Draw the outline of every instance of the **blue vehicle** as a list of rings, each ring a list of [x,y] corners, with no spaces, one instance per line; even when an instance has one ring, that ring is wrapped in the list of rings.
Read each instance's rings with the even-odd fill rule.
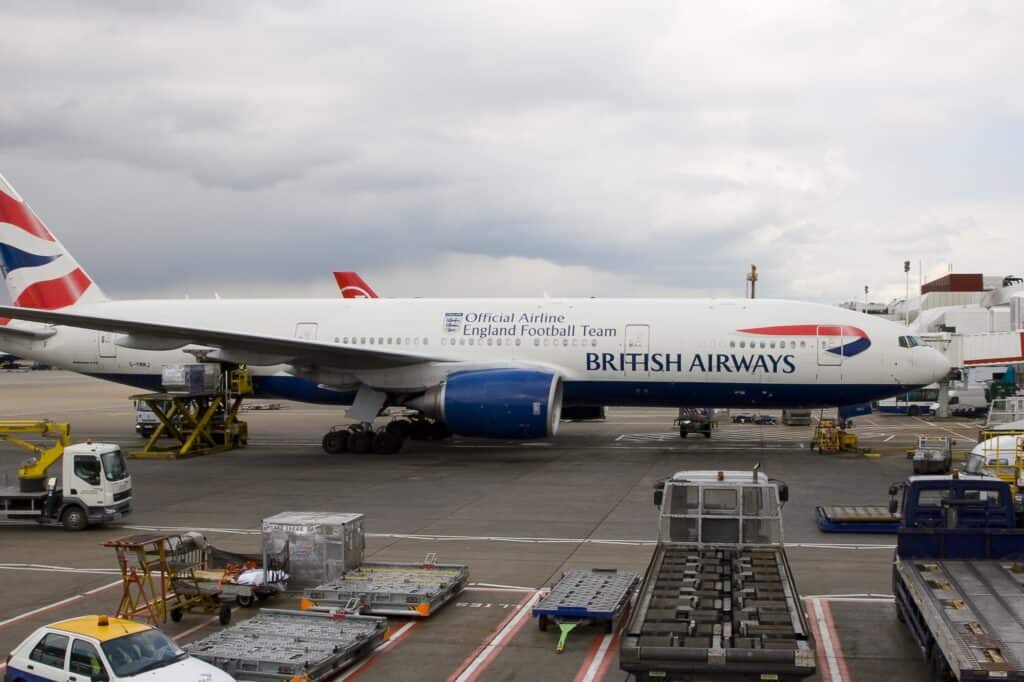
[[[1024,535],[1019,508],[1009,483],[991,476],[960,475],[955,470],[949,475],[917,475],[891,488],[890,512],[901,510],[893,572],[893,585],[898,618],[906,624],[932,669],[932,680],[1024,680],[1024,620],[1020,606],[1024,589],[1021,560],[1024,556]]]

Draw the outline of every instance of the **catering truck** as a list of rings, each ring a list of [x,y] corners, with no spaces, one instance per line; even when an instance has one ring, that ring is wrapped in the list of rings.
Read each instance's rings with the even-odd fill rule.
[[[955,470],[947,475],[914,476],[891,488],[890,511],[901,511],[893,571],[893,586],[898,618],[906,624],[932,669],[932,680],[1024,680],[1024,534],[1009,483],[994,476],[961,474]]]
[[[754,471],[682,471],[657,485],[653,499],[659,510],[659,540],[641,586],[635,608],[621,635],[620,666],[641,682],[716,680],[798,680],[815,673],[815,653],[807,622],[785,552],[782,535],[781,507],[789,495],[786,485],[769,479],[755,467]]]

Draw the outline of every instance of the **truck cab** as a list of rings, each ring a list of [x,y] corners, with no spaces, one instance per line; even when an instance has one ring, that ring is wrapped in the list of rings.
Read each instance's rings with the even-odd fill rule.
[[[51,496],[57,499],[49,504],[57,506],[56,516],[68,530],[80,530],[86,526],[113,522],[131,510],[132,483],[124,455],[117,445],[92,443],[88,442],[65,447],[62,465],[61,488],[48,484]]]

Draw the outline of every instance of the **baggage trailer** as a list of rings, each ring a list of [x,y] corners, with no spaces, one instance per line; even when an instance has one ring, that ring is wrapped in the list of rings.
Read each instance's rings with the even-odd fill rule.
[[[278,682],[282,680],[298,680],[317,682],[329,679],[368,654],[388,637],[387,620],[383,618],[342,613],[334,611],[304,611],[261,609],[255,617],[219,631],[201,640],[183,646],[190,655],[222,669],[240,682]]]
[[[548,595],[532,609],[532,616],[538,618],[538,628],[545,632],[552,621],[560,627],[560,636],[555,651],[562,652],[569,633],[578,626],[585,624],[601,624],[606,632],[613,633],[628,608],[630,599],[639,580],[638,574],[614,569],[571,570],[564,574]]]
[[[789,496],[785,484],[770,480],[755,467],[754,473],[734,471],[682,471],[658,485],[654,498],[659,510],[659,540],[641,587],[636,606],[621,636],[620,667],[641,682],[672,680],[799,680],[815,673],[815,653],[805,616],[784,549],[782,537],[781,506]]]
[[[899,517],[891,512],[883,505],[831,505],[815,507],[817,525],[821,531],[837,533],[881,533],[892,534],[896,533],[899,523]]]
[[[430,554],[422,564],[408,563],[363,563],[357,568],[346,571],[334,580],[304,591],[303,608],[328,607],[343,607],[355,600],[361,613],[381,615],[427,617],[463,590],[468,581],[469,570],[467,565],[436,563],[436,554]]]
[[[912,476],[902,485],[894,486],[891,507],[895,512],[899,495],[902,514],[893,569],[893,586],[898,617],[907,626],[932,669],[932,680],[1024,680],[1024,565],[1019,561],[1024,552],[1024,529],[1020,528],[1009,483],[992,476],[959,475],[955,469],[951,475]]]

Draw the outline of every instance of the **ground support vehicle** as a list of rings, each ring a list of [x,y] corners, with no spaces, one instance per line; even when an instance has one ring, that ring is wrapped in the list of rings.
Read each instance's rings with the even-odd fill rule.
[[[689,433],[701,433],[707,438],[711,437],[715,423],[710,410],[698,408],[680,408],[676,419],[673,424],[678,427],[681,438],[686,438]]]
[[[188,680],[203,680],[207,682],[233,682],[230,676],[205,662],[190,656],[159,630],[130,620],[91,615],[61,621],[39,628],[14,649],[8,659],[4,678],[5,682],[74,682],[78,680],[97,682],[116,682],[145,679],[149,682],[180,682]]]
[[[830,418],[820,418],[816,426],[810,448],[824,454],[834,454],[842,452],[851,452],[860,453],[861,451],[858,445],[858,438],[856,434],[843,428],[837,419]]]
[[[1020,605],[1024,599],[1024,568],[1018,560],[1024,551],[1024,530],[1018,524],[1010,487],[1005,481],[989,476],[960,475],[955,471],[950,475],[911,476],[905,483],[892,487],[891,509],[896,509],[899,494],[901,517],[893,568],[893,586],[898,616],[905,623],[931,666],[933,680],[1024,680],[1024,619]]]
[[[145,427],[148,437],[143,449],[129,453],[130,458],[175,459],[226,451],[246,446],[248,434],[247,423],[237,418],[245,396],[253,393],[252,377],[248,369],[241,367],[217,375],[215,380],[208,379],[212,372],[197,372],[207,380],[200,382],[182,382],[183,390],[131,396],[137,405],[144,405],[145,409],[137,407],[153,414],[159,423],[152,427]],[[214,365],[185,365],[175,368],[164,368],[165,385],[169,369],[174,369],[184,376],[198,373],[188,371],[196,368],[202,370]],[[171,436],[177,443],[169,446],[157,446],[158,440],[164,436]]]
[[[614,569],[591,569],[566,572],[547,595],[532,609],[532,615],[538,619],[538,626],[541,631],[546,631],[552,622],[561,629],[556,651],[563,651],[569,633],[577,627],[586,624],[599,624],[609,633],[615,630],[628,609],[629,603],[639,580],[638,574]]]
[[[102,545],[114,549],[122,580],[122,594],[116,616],[144,620],[157,627],[166,622],[168,616],[176,622],[181,620],[185,612],[199,611],[205,614],[217,614],[221,623],[226,625],[230,621],[231,611],[230,602],[234,601],[236,595],[224,592],[219,583],[202,580],[197,573],[205,568],[207,544],[201,533],[143,533],[107,541]]]
[[[811,410],[807,409],[784,409],[782,412],[782,423],[791,426],[807,426],[812,423]]]
[[[952,467],[952,447],[956,442],[948,437],[940,437],[918,436],[918,444],[916,449],[907,453],[907,457],[912,460],[913,473],[918,475],[927,474],[945,474],[950,472]]]
[[[620,666],[641,682],[669,680],[798,680],[815,673],[815,654],[803,607],[788,563],[782,539],[781,504],[789,497],[785,484],[774,482],[755,469],[754,473],[731,471],[681,471],[655,489],[655,502],[659,509],[659,540],[641,586],[637,603],[621,635]]]
[[[406,563],[363,563],[357,568],[346,571],[336,579],[304,591],[303,609],[331,607],[346,607],[353,602],[357,604],[360,613],[381,615],[427,617],[462,591],[468,581],[469,570],[467,565],[436,563],[436,555],[430,554],[422,564]]]
[[[830,505],[828,506],[817,506],[815,510],[817,525],[824,532],[847,533],[896,533],[900,518],[895,514],[889,511],[885,505]]]
[[[36,456],[18,468],[18,486],[0,486],[0,520],[33,520],[42,524],[61,525],[68,530],[82,530],[91,525],[100,525],[118,520],[131,511],[132,483],[123,455],[118,445],[97,443],[70,444],[70,427],[66,424],[51,422],[47,420],[0,421],[0,439],[33,452]],[[27,435],[55,438],[54,444],[48,448],[22,439]],[[59,461],[61,465],[60,486],[57,477],[48,477],[49,468]]]
[[[261,609],[257,615],[185,646],[192,656],[215,666],[228,673],[240,682],[295,680],[315,682],[331,679],[344,669],[367,655],[388,637],[388,627],[386,618],[350,614],[334,611],[305,611]]]

